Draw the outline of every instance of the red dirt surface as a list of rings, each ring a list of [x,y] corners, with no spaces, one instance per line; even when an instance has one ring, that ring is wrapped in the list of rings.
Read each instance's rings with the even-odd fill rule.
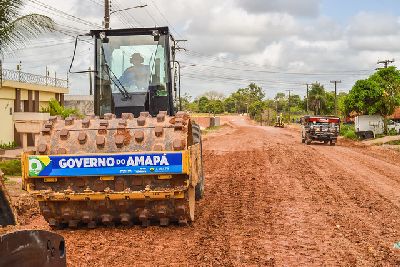
[[[309,146],[302,144],[298,130],[254,126],[242,117],[235,117],[229,127],[224,127],[219,131],[208,134],[204,144],[204,156],[206,180],[206,195],[196,206],[196,222],[187,227],[172,226],[165,228],[154,226],[145,229],[138,226],[127,228],[100,228],[92,230],[66,230],[58,231],[66,240],[68,266],[158,266],[162,265],[185,266],[207,266],[211,265],[238,266],[248,265],[265,266],[400,266],[400,251],[393,249],[393,243],[400,241],[400,226],[398,222],[400,215],[400,154],[380,148],[355,145],[343,140],[335,147],[314,144]],[[47,229],[47,225],[40,216],[30,214],[23,228],[35,227]]]

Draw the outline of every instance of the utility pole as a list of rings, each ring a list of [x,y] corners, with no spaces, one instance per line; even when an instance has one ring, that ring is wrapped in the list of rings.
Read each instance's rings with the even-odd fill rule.
[[[105,0],[104,7],[104,27],[106,30],[110,29],[110,16],[114,13],[118,12],[125,11],[138,8],[143,8],[147,7],[147,4],[143,5],[140,5],[132,7],[116,10],[112,10],[111,12],[111,0]]]
[[[290,89],[285,91],[288,91],[289,95],[288,102],[288,109],[289,121],[289,125],[291,121],[291,113],[290,109],[291,105],[291,98],[290,100],[291,96],[291,91],[294,91]]]
[[[393,63],[396,61],[393,59],[391,60],[378,60],[377,64],[383,64],[385,69],[386,68],[387,68],[389,64]],[[377,68],[377,70],[380,69],[382,68]]]
[[[90,95],[93,95],[93,91],[92,76],[91,68],[90,66],[88,70],[89,78],[89,82],[90,86],[89,91]]]
[[[335,114],[337,117],[337,83],[341,83],[341,81],[339,80],[332,80],[334,81],[330,81],[330,83],[334,83],[335,85],[335,98],[334,102]]]
[[[309,104],[309,86],[312,85],[308,83],[304,84],[307,86],[306,97],[306,111],[308,114]]]
[[[105,0],[104,8],[105,6],[104,13],[104,27],[107,31],[110,27],[110,0]]]

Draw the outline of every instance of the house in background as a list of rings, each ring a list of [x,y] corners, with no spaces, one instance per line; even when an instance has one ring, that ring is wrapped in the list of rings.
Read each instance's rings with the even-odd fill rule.
[[[50,100],[54,99],[58,100],[62,105],[64,101],[64,95],[69,92],[67,80],[38,75],[17,71],[3,69],[0,73],[0,121],[1,125],[0,136],[0,143],[6,143],[15,142],[20,145],[21,141],[21,137],[15,129],[13,118],[14,113],[19,112],[27,113],[26,119],[29,119],[28,112],[39,113],[42,107],[47,107]],[[28,135],[28,145],[34,145],[33,135]]]
[[[394,110],[396,111],[390,116],[389,115],[389,119],[394,120],[392,121],[400,122],[400,107],[398,107]]]

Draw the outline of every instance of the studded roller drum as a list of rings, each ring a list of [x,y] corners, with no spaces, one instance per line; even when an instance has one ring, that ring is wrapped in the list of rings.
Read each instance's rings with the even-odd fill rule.
[[[194,220],[195,200],[202,197],[204,190],[204,181],[202,165],[201,132],[198,124],[193,124],[187,113],[179,112],[174,116],[168,116],[166,112],[161,112],[155,117],[151,117],[148,112],[141,112],[139,117],[135,118],[133,114],[123,113],[120,119],[112,114],[105,114],[103,118],[88,116],[82,119],[71,117],[64,119],[57,117],[52,117],[45,123],[41,132],[36,138],[36,156],[44,156],[111,155],[121,155],[133,153],[176,153],[181,152],[184,157],[183,164],[186,171],[181,173],[159,174],[122,173],[118,175],[63,175],[63,173],[56,177],[33,177],[29,171],[31,167],[28,158],[33,155],[24,154],[23,158],[24,188],[36,197],[39,202],[41,212],[50,226],[58,228],[67,226],[72,228],[79,227],[87,227],[91,228],[101,225],[112,225],[121,224],[125,225],[138,224],[145,226],[152,224],[158,224],[165,226],[171,223],[185,225]]]

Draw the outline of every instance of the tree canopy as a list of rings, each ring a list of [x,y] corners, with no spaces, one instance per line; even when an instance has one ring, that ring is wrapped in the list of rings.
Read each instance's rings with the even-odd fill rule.
[[[0,54],[2,54],[6,51],[11,51],[24,45],[31,39],[45,32],[49,32],[55,29],[54,23],[52,19],[46,16],[37,14],[31,14],[20,16],[20,12],[23,6],[23,0],[0,0]]]
[[[356,112],[356,113],[368,115],[378,114],[385,117],[392,114],[396,107],[400,105],[400,72],[394,67],[391,67],[379,70],[368,78],[364,80],[358,80],[350,91],[346,98],[344,100],[344,106],[346,113]]]

